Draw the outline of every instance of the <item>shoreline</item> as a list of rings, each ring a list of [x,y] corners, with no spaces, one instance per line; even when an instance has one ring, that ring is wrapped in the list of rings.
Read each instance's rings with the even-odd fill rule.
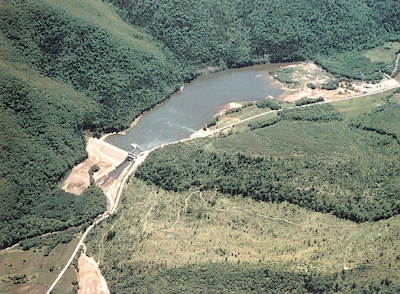
[[[182,84],[184,85],[180,86],[179,90],[171,94],[168,98],[163,101],[158,103],[149,109],[144,111],[131,122],[128,128],[121,130],[121,131],[102,134],[99,139],[103,141],[109,136],[114,135],[125,135],[133,128],[137,125],[142,117],[142,116],[151,111],[152,111],[158,107],[159,107],[166,103],[175,95],[181,93],[184,89],[186,84]]]
[[[224,129],[231,126],[226,126],[222,128],[215,130],[209,133],[205,132],[204,134],[195,136],[169,143],[160,145],[148,151],[145,151],[143,155],[138,157],[135,161],[126,167],[121,175],[115,180],[111,186],[115,188],[112,192],[111,188],[106,195],[111,198],[113,198],[113,202],[107,210],[93,222],[93,224],[86,230],[70,260],[75,256],[80,246],[83,246],[83,243],[87,235],[94,226],[103,220],[115,213],[118,207],[121,200],[122,195],[125,186],[129,178],[133,176],[138,167],[142,164],[150,153],[157,149],[162,148],[166,146],[182,142],[186,142],[195,139],[199,137],[205,137],[213,134],[219,132]],[[277,112],[275,111],[269,111],[271,112],[266,112],[253,117],[248,118],[231,125],[235,125],[272,112]],[[368,93],[345,98],[339,100],[345,100],[370,95],[376,93]],[[54,288],[61,277],[61,273],[48,291]],[[318,104],[329,103],[334,101],[325,101],[323,102],[309,105],[299,106],[302,107],[306,107]],[[70,264],[70,263],[65,266],[62,274],[63,274]],[[398,88],[399,84],[395,87]],[[383,90],[387,91],[388,89]],[[101,270],[100,273],[102,275]]]
[[[138,124],[143,115],[161,106],[166,103],[176,95],[181,93],[185,88],[187,84],[189,84],[199,78],[207,76],[228,70],[241,70],[245,69],[249,67],[268,67],[264,70],[269,72],[274,69],[280,69],[287,66],[295,66],[303,62],[289,62],[285,63],[279,62],[281,63],[256,63],[252,65],[242,67],[234,68],[225,68],[223,69],[219,67],[213,66],[198,69],[200,74],[187,83],[181,85],[178,91],[173,92],[168,98],[158,103],[149,109],[144,111],[132,121],[128,128],[121,130],[121,131],[102,134],[99,139],[104,140],[111,135],[125,135],[134,127]],[[269,74],[268,78],[273,80],[272,86],[286,91],[286,87],[282,83],[275,79]],[[220,107],[227,107],[226,104]],[[241,103],[239,102],[230,102],[233,103]]]
[[[322,97],[327,101],[334,101],[349,97],[365,94],[373,94],[381,92],[383,90],[390,89],[399,85],[399,82],[394,78],[383,80],[370,87],[366,87],[362,82],[356,80],[351,82],[352,86],[352,89],[348,89],[343,81],[338,82],[338,88],[330,90],[324,89],[319,87],[314,89],[307,86],[308,83],[323,84],[326,79],[332,78],[331,76],[315,63],[310,61],[304,61],[282,67],[282,69],[289,68],[308,70],[304,75],[312,75],[317,71],[322,71],[328,74],[328,75],[322,77],[317,74],[313,78],[298,80],[298,77],[292,78],[299,83],[299,84],[292,88],[289,87],[282,82],[272,76],[271,77],[280,85],[284,92],[280,97],[279,100],[283,102],[295,103],[297,101],[303,98],[315,98]]]

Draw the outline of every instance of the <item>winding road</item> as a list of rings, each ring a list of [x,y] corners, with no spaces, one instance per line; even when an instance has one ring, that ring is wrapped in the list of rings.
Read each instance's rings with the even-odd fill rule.
[[[142,156],[138,157],[138,159],[127,167],[128,172],[124,176],[120,183],[116,182],[119,186],[117,196],[115,202],[113,206],[110,210],[105,212],[97,217],[91,225],[85,231],[76,247],[71,256],[62,270],[58,275],[56,279],[47,291],[46,294],[50,294],[52,290],[56,287],[57,284],[63,276],[73,261],[81,246],[85,246],[84,242],[86,238],[89,233],[93,228],[95,226],[103,220],[107,218],[111,215],[115,213],[121,197],[124,185],[125,185],[129,177],[136,171],[139,166],[145,159],[150,152],[151,151],[145,151]]]
[[[144,151],[142,155],[140,156],[126,168],[127,172],[123,177],[123,178],[119,183],[118,179],[115,183],[119,185],[116,199],[113,206],[109,210],[98,216],[90,226],[85,231],[67,263],[59,274],[46,293],[50,294],[65,273],[66,271],[73,261],[81,246],[84,246],[84,242],[87,236],[94,226],[111,215],[114,214],[117,208],[125,185],[128,179],[144,161],[149,154],[153,151],[164,146],[178,143],[179,142],[189,141],[201,137],[208,137],[239,124],[273,113],[277,113],[283,110],[279,110],[275,110],[269,111],[244,119],[227,125],[209,132],[199,133],[196,136],[175,142],[158,146],[148,151]],[[376,92],[347,97],[330,101],[324,101],[312,104],[291,107],[290,109],[304,107],[308,107],[315,105],[330,103],[358,98],[385,92],[389,90],[395,89],[400,87],[400,84],[396,84],[398,85]],[[287,220],[280,219],[280,220],[291,222]],[[398,62],[400,54],[399,55],[397,61]],[[292,224],[299,225],[294,223]]]

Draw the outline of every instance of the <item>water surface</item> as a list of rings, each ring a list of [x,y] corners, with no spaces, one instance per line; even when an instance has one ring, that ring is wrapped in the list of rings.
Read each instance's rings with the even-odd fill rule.
[[[186,85],[183,91],[175,94],[165,103],[144,114],[135,127],[128,131],[126,135],[112,135],[107,137],[105,141],[120,148],[128,151],[133,149],[129,146],[133,143],[138,144],[142,150],[148,150],[160,145],[177,141],[186,138],[203,127],[219,110],[223,106],[231,102],[250,101],[263,99],[269,96],[277,97],[283,93],[280,85],[273,80],[268,72],[272,69],[279,68],[282,64],[269,64],[229,70],[201,77]]]

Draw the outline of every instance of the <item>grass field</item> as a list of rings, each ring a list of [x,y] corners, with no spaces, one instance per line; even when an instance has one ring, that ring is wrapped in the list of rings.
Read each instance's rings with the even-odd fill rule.
[[[108,278],[112,291],[119,292],[130,272],[127,268],[132,268],[139,281],[146,275],[152,276],[158,271],[202,264],[218,263],[235,265],[242,263],[262,264],[266,267],[273,265],[280,265],[293,272],[306,272],[315,271],[331,274],[344,270],[351,272],[358,268],[374,269],[373,274],[369,273],[368,279],[379,281],[386,278],[398,281],[400,265],[399,257],[400,241],[397,233],[400,228],[400,217],[396,217],[374,223],[357,224],[339,219],[331,215],[312,212],[287,203],[264,203],[238,197],[233,198],[214,192],[204,192],[192,191],[185,193],[171,193],[154,186],[149,186],[135,179],[129,185],[124,194],[124,201],[119,213],[108,224],[100,225],[91,237],[90,245],[91,251],[100,259],[104,273]],[[353,277],[357,281],[361,275]],[[113,238],[101,238],[105,235]]]
[[[344,101],[333,102],[332,105],[346,117],[354,117],[370,111],[378,106],[385,104],[388,100],[386,98],[392,94],[395,90],[390,90],[386,92]],[[232,123],[266,112],[270,111],[270,109],[266,109],[258,108],[254,103],[254,105],[246,107],[241,111],[228,114],[221,114],[220,117],[215,126],[211,127],[210,130],[221,128]],[[253,123],[277,117],[277,113],[272,113],[250,121]],[[235,126],[235,131],[240,131],[248,129],[246,123]],[[280,103],[282,109],[287,109],[295,105],[292,103]],[[391,101],[399,101],[399,95],[397,92],[391,99]],[[241,104],[245,106],[245,103]]]
[[[249,106],[245,106],[247,102],[241,102],[240,104],[244,106],[241,111],[230,113],[223,113],[219,114],[219,118],[215,125],[208,129],[212,130],[223,127],[236,122],[242,120],[258,115],[262,113],[270,111],[272,109],[266,108],[260,108],[258,107],[254,104]],[[281,107],[285,108],[289,107],[289,105],[293,106],[295,104],[291,104],[285,103],[286,104]],[[277,115],[275,114],[268,115],[272,117],[273,117]],[[242,125],[238,126],[236,127],[242,127],[240,126]]]
[[[383,62],[386,66],[387,71],[390,72],[393,70],[396,57],[396,52],[397,54],[400,50],[400,42],[388,42],[383,45],[375,48],[364,53],[364,56],[370,59],[371,62]]]
[[[338,110],[346,117],[350,118],[351,117],[355,117],[362,114],[366,113],[377,107],[382,105],[386,103],[386,97],[395,91],[392,90],[391,91],[359,98],[332,103],[333,106]]]
[[[50,252],[49,256],[44,256],[44,252],[45,248],[31,248],[30,250],[24,251],[17,247],[14,249],[0,253],[0,293],[45,293],[65,264],[69,258],[71,253],[78,243],[79,239],[75,238],[70,242],[66,244],[59,244]],[[61,282],[61,287],[57,289],[55,293],[71,293],[72,287],[72,279],[76,279],[72,269],[69,269],[66,275]],[[11,278],[18,276],[25,276],[23,283],[15,283]]]
[[[74,285],[75,284],[76,284],[75,288],[78,288],[76,271],[74,267],[70,266],[61,279],[52,293],[55,294],[68,294],[73,293]]]

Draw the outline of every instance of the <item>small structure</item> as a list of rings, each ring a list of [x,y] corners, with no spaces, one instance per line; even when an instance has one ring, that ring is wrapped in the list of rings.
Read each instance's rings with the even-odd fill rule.
[[[136,160],[137,156],[142,150],[138,145],[138,144],[133,143],[129,145],[134,149],[132,151],[128,152],[128,155],[126,159],[129,161],[133,161]]]
[[[136,159],[136,156],[134,154],[135,150],[128,152],[127,160],[130,161],[132,161]]]

